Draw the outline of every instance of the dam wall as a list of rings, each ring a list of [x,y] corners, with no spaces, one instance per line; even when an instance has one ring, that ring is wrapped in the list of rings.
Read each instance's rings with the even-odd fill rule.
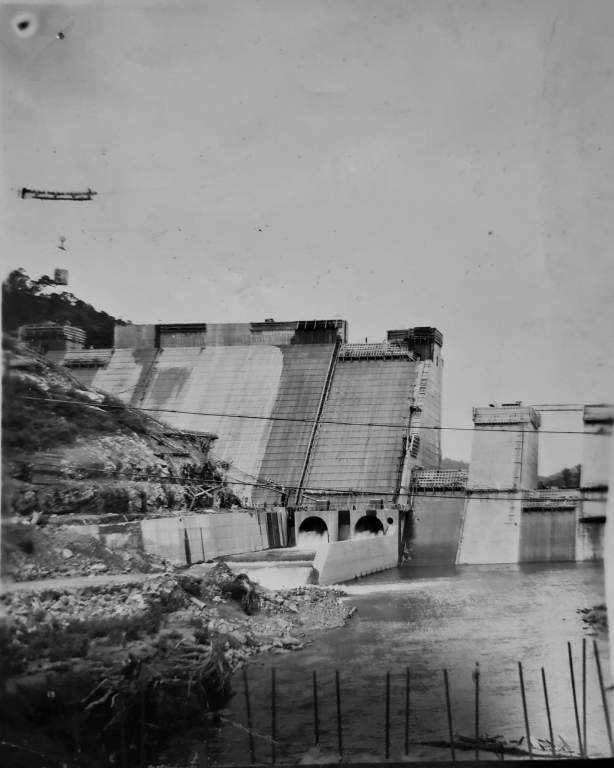
[[[409,541],[409,564],[417,566],[447,564],[452,565],[456,563],[459,541],[464,517],[465,499],[464,491],[453,493],[440,492],[436,495],[423,494],[415,497],[413,501],[413,512],[411,520],[411,533]]]
[[[398,544],[396,534],[343,541],[335,541],[321,547],[316,553],[313,566],[317,583],[323,585],[341,583],[355,578],[395,567],[398,561]]]
[[[407,359],[338,359],[335,373],[315,436],[311,458],[307,471],[305,485],[318,491],[339,493],[357,491],[367,491],[375,496],[379,493],[388,494],[390,501],[399,483],[402,470],[404,435],[403,425],[408,424],[409,414],[408,402],[415,382],[417,363]]]
[[[215,558],[265,550],[286,545],[287,511],[279,509],[274,511],[252,510],[236,510],[225,512],[219,511],[178,516],[146,519],[139,522],[143,551],[161,556],[176,564],[185,564],[208,561]],[[105,534],[101,525],[99,533],[91,533],[100,537]]]
[[[380,496],[387,505],[406,500],[411,466],[438,466],[440,453],[439,432],[441,401],[441,334],[431,327],[387,332],[392,341],[364,345],[347,343],[347,324],[343,319],[279,322],[270,319],[263,322],[218,324],[205,323],[116,326],[114,348],[109,350],[56,350],[49,354],[85,384],[107,392],[169,424],[171,428],[218,435],[212,455],[229,464],[228,480],[244,506],[309,505],[317,494],[346,497],[346,508],[373,506],[367,496]]]
[[[516,491],[495,495],[472,494],[466,501],[465,514],[461,531],[456,563],[461,564],[512,563],[518,562],[521,512],[521,497]]]

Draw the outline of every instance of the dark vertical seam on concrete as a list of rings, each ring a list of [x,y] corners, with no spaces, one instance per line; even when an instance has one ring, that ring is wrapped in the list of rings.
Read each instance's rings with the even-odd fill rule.
[[[324,407],[326,401],[329,395],[339,353],[341,342],[337,340],[333,349],[326,380],[312,427],[301,474],[296,493],[296,505],[298,506],[301,500],[303,488],[314,443],[317,431]]]

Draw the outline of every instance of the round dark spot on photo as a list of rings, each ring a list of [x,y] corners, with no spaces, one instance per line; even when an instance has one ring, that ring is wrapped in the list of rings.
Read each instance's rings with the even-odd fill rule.
[[[65,36],[64,32],[60,31],[61,32],[58,32],[56,36],[58,40],[63,40]]]
[[[14,30],[17,35],[22,38],[27,38],[31,37],[36,33],[38,26],[37,18],[36,15],[30,12],[22,12],[15,16],[12,21]]]
[[[394,522],[392,517],[387,517],[387,523],[389,524],[393,524],[393,522]]]

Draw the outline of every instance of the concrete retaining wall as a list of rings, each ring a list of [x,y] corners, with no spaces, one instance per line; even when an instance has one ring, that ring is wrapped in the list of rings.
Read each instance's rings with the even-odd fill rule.
[[[412,534],[410,541],[411,553],[411,564],[419,565],[454,564],[456,560],[465,504],[464,492],[446,497],[441,494],[431,497],[427,495],[417,496],[414,500]]]
[[[314,565],[318,584],[332,584],[347,581],[357,577],[396,567],[398,560],[398,546],[396,534],[385,536],[374,536],[369,538],[332,542],[320,549],[316,554]]]
[[[266,525],[262,525],[257,512],[229,512],[225,513],[185,515],[179,524],[185,526],[190,548],[192,562],[209,560],[219,556],[229,555],[262,550],[269,546]]]
[[[159,555],[174,563],[186,563],[188,552],[191,562],[207,561],[217,557],[261,550],[274,546],[274,542],[270,541],[266,518],[276,514],[278,528],[286,528],[286,510],[278,510],[271,512],[245,510],[213,513],[204,513],[143,520],[140,524],[142,539],[142,546],[145,552]],[[134,536],[126,531],[126,535],[134,540]]]
[[[182,529],[179,525],[177,517],[168,517],[164,518],[148,519],[141,522],[144,552],[161,556],[173,563],[185,563],[185,549]]]
[[[473,495],[467,501],[457,560],[457,564],[518,563],[521,507],[520,495],[515,493],[503,494],[491,497],[482,498]]]

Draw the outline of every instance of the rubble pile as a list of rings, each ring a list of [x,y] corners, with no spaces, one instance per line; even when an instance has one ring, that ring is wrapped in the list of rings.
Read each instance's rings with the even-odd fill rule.
[[[228,674],[239,667],[252,655],[264,652],[284,653],[303,648],[309,641],[309,634],[322,629],[342,626],[352,615],[353,609],[345,604],[339,590],[310,586],[273,592],[254,585],[258,610],[252,615],[246,614],[237,600],[230,595],[229,586],[236,577],[225,564],[217,564],[205,576],[177,575],[168,572],[149,576],[140,584],[112,584],[74,588],[70,586],[52,586],[43,592],[17,591],[5,593],[0,599],[8,618],[4,651],[13,671],[25,672],[44,668],[47,664],[70,657],[98,660],[111,654],[126,659],[131,652],[150,658],[156,655],[156,642],[161,632],[171,633],[183,647],[206,644],[214,646],[220,651]]]
[[[21,522],[3,524],[3,540],[2,575],[14,581],[25,581],[50,577],[87,575],[100,573],[119,574],[132,572],[151,573],[165,571],[165,563],[161,558],[133,550],[117,552],[108,548],[97,538],[73,526],[32,525]]]
[[[46,755],[73,748],[74,733],[79,733],[81,753],[90,766],[106,765],[118,759],[120,752],[138,744],[143,723],[147,723],[147,751],[152,755],[180,730],[191,726],[202,728],[204,714],[219,712],[228,702],[231,675],[252,656],[265,652],[281,654],[299,650],[310,642],[310,634],[320,628],[344,625],[354,611],[343,603],[341,591],[311,586],[277,592],[266,590],[220,563],[199,574],[167,572],[148,576],[139,584],[74,585],[67,579],[50,580],[48,588],[37,593],[26,583],[0,596],[0,614],[7,618],[0,622],[0,670],[6,683],[4,698],[0,702],[0,738],[29,745],[33,729],[44,742]],[[246,614],[236,584],[254,594],[254,611]],[[72,723],[67,732],[63,723]]]
[[[605,603],[588,608],[578,609],[577,611],[582,617],[582,621],[586,624],[588,628],[604,632],[608,630],[608,626],[607,607]]]

